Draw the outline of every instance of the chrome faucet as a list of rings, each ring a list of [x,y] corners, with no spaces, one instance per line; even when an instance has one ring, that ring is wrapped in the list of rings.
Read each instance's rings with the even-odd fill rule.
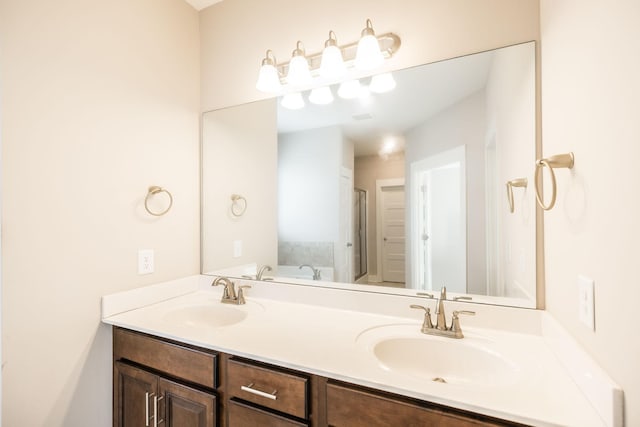
[[[304,264],[299,266],[299,269],[302,269],[303,267],[307,267],[311,269],[313,273],[313,280],[321,280],[321,273],[319,269],[313,267],[313,266],[306,264]]]
[[[464,337],[459,321],[459,315],[475,315],[475,311],[463,310],[453,310],[451,326],[447,328],[444,307],[444,302],[446,299],[446,288],[443,286],[440,297],[437,302],[436,309],[436,314],[437,318],[435,327],[433,324],[431,318],[430,308],[419,305],[411,305],[410,308],[424,310],[425,312],[424,320],[420,331],[425,334],[441,336],[459,339]]]
[[[263,275],[265,271],[272,271],[272,267],[271,267],[268,265],[263,265],[258,271],[256,275],[256,280],[274,280],[271,278],[263,278]]]
[[[446,287],[443,286],[441,289],[440,297],[438,298],[436,308],[436,313],[437,319],[435,328],[442,331],[447,331],[446,318],[444,308],[444,302],[447,297],[446,291]]]
[[[246,285],[238,287],[238,293],[236,294],[235,288],[235,284],[230,279],[221,276],[216,278],[212,283],[211,286],[217,286],[221,284],[225,286],[221,300],[222,303],[231,304],[241,305],[246,303],[244,296],[244,288],[251,288],[251,286]]]

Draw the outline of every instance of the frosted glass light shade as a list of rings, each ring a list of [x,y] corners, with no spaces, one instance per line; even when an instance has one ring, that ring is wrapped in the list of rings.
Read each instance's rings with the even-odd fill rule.
[[[381,52],[377,38],[373,35],[364,35],[358,43],[354,65],[358,70],[371,70],[383,64],[384,58]]]
[[[331,45],[326,47],[323,51],[320,69],[320,76],[324,78],[330,79],[342,77],[346,73],[346,69],[340,49],[336,46]]]
[[[303,108],[305,105],[304,99],[302,97],[301,93],[295,92],[296,93],[291,93],[284,95],[281,101],[281,105],[285,108],[293,110],[297,110]]]
[[[289,64],[289,68],[287,76],[287,81],[290,85],[297,86],[303,86],[311,83],[312,79],[307,60],[303,55],[297,55],[292,58]]]
[[[338,96],[344,99],[353,99],[359,97],[362,91],[362,88],[358,80],[350,80],[343,82],[340,86],[338,90]]]
[[[278,72],[275,66],[269,64],[265,64],[260,67],[258,79],[256,84],[256,88],[262,92],[271,93],[276,93],[281,90],[282,87],[278,73]]]
[[[372,77],[371,82],[369,86],[369,90],[374,93],[383,93],[388,92],[392,90],[396,87],[396,82],[392,74],[389,72],[376,75]]]
[[[326,105],[332,103],[334,99],[333,95],[330,88],[325,86],[325,87],[316,88],[312,90],[309,96],[309,101],[314,104],[321,105]]]

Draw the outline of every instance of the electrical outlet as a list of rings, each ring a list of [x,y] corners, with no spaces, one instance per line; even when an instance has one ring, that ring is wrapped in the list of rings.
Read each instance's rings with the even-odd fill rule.
[[[595,285],[594,280],[584,276],[578,276],[579,312],[579,318],[581,322],[591,330],[595,331],[595,315],[594,292]]]
[[[138,275],[150,274],[154,272],[154,251],[150,249],[143,250],[138,250]]]
[[[233,243],[233,256],[234,258],[238,258],[242,256],[242,240],[234,240]]]

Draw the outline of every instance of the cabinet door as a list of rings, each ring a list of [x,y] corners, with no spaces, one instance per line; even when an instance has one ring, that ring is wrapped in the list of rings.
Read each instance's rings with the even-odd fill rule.
[[[152,413],[152,397],[157,389],[157,377],[149,372],[118,362],[114,364],[114,410],[113,425],[117,427],[132,427],[149,426]]]
[[[158,381],[158,389],[159,393],[162,398],[160,402],[160,414],[164,414],[164,426],[169,427],[215,427],[217,415],[216,412],[216,396],[212,394],[204,392],[172,382],[161,377]]]

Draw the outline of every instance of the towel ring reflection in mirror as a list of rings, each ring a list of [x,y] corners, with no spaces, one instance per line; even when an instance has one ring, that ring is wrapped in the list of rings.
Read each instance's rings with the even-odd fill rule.
[[[238,217],[242,216],[245,212],[247,208],[247,200],[243,196],[236,194],[232,194],[231,197],[232,202],[231,207],[231,212],[234,217]]]
[[[146,211],[150,214],[154,216],[161,216],[167,213],[171,208],[173,203],[173,199],[171,194],[169,191],[158,186],[152,186],[148,188],[148,192],[145,198],[144,204]],[[160,211],[156,211],[152,210],[149,206],[149,201],[152,196],[159,194],[160,193],[165,193],[168,197],[169,203],[165,210]]]
[[[551,210],[555,204],[557,193],[556,177],[553,169],[558,168],[566,168],[571,169],[574,165],[574,156],[573,152],[557,155],[537,160],[536,165],[534,181],[536,193],[536,198],[538,203],[543,210]],[[549,169],[551,181],[551,199],[548,205],[545,205],[541,194],[542,180],[539,179],[540,172],[545,166]]]
[[[522,187],[526,189],[528,184],[527,178],[519,178],[506,182],[507,191],[507,195],[510,211],[512,213],[514,212],[515,208],[513,192],[513,187]]]

